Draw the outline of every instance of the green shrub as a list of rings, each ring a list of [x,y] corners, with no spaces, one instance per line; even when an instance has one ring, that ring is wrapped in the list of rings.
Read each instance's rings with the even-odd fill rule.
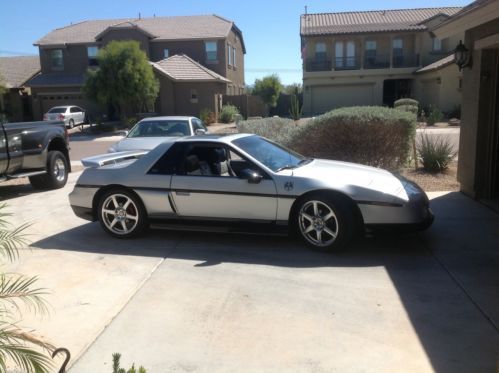
[[[233,105],[227,104],[229,105],[223,105],[219,116],[220,122],[225,123],[230,123],[234,121],[235,119],[235,115],[240,113],[237,107]]]
[[[447,111],[447,116],[449,119],[458,118],[456,119],[461,119],[461,107],[460,105],[456,105],[448,113]]]
[[[203,121],[205,125],[209,125],[215,123],[216,121],[216,116],[214,112],[207,108],[203,108],[200,113],[200,119]]]
[[[120,363],[121,355],[120,353],[114,353],[112,354],[113,362],[113,373],[146,373],[146,369],[145,368],[141,366],[137,369],[136,369],[134,364],[133,363],[131,368],[127,370],[123,368],[120,367]]]
[[[296,151],[307,156],[334,159],[390,169],[395,169],[405,164],[408,157],[413,137],[415,135],[416,119],[414,115],[395,109],[383,107],[351,107],[337,109],[315,118],[305,124],[300,126],[292,133],[287,145]]]
[[[131,129],[138,121],[136,117],[125,117],[124,122],[126,128]]]
[[[394,107],[397,108],[400,106],[414,106],[418,107],[419,106],[419,102],[417,100],[408,98],[403,98],[394,102]]]
[[[441,172],[448,168],[449,164],[454,158],[456,156],[456,152],[453,147],[449,139],[450,138],[440,136],[438,137],[431,137],[426,133],[422,133],[417,146],[417,152],[425,170],[431,172]]]
[[[436,123],[442,121],[444,117],[443,113],[440,110],[440,109],[434,106],[430,105],[428,110],[427,113],[427,125],[432,126]]]
[[[294,121],[290,119],[275,117],[270,118],[256,119],[238,122],[237,125],[237,129],[239,133],[247,133],[256,134],[274,141],[283,145],[287,146],[290,140],[291,134],[296,131],[297,127]]]

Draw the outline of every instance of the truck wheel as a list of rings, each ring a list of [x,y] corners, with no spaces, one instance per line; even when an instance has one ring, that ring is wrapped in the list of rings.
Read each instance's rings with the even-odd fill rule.
[[[34,188],[39,189],[55,189],[62,188],[66,184],[68,177],[68,161],[64,155],[64,154],[59,151],[49,151],[47,159],[47,173],[42,175],[33,176],[29,178],[31,184]]]

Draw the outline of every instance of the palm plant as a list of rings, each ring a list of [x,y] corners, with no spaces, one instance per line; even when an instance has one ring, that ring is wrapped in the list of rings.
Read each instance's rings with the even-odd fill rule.
[[[0,372],[5,372],[7,368],[7,361],[9,360],[24,372],[48,373],[52,367],[52,363],[48,356],[36,348],[40,347],[48,352],[53,350],[54,346],[30,332],[23,329],[17,324],[24,310],[38,314],[47,314],[47,304],[43,297],[47,293],[45,289],[36,287],[37,277],[30,277],[13,273],[0,273]],[[13,227],[7,220],[11,214],[5,212],[6,204],[0,204],[0,256],[11,263],[19,257],[19,249],[28,243],[25,231],[28,225],[24,224],[18,227]]]

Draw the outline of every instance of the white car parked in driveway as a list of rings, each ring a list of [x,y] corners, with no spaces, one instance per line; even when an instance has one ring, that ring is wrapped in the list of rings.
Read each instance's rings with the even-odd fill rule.
[[[85,111],[81,108],[77,106],[58,106],[52,108],[46,113],[44,114],[43,119],[45,121],[61,121],[65,123],[66,127],[71,129],[76,125],[83,124],[85,121]]]
[[[206,134],[208,130],[201,120],[195,117],[183,116],[164,116],[156,117],[146,118],[137,123],[129,132],[125,132],[125,138],[114,144],[108,150],[109,153],[119,152],[133,150],[151,150],[161,143],[168,140],[174,140],[179,137]]]

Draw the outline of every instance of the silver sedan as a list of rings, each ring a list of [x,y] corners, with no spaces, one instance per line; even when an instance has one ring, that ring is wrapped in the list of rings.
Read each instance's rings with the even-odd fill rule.
[[[109,153],[131,150],[150,150],[154,148],[159,144],[169,139],[173,139],[184,136],[198,135],[207,133],[207,129],[199,118],[184,116],[164,116],[162,117],[153,117],[144,119],[137,123],[129,132],[125,132],[125,138],[114,144],[108,150]]]
[[[151,151],[131,151],[91,157],[83,160],[86,167],[69,198],[75,214],[90,221],[99,220],[104,230],[113,236],[122,238],[136,236],[142,233],[153,223],[176,229],[216,227],[229,227],[234,230],[292,229],[308,244],[319,249],[334,250],[348,243],[364,227],[397,226],[425,229],[431,225],[433,217],[427,196],[417,185],[387,171],[350,163],[307,158],[256,135],[237,134],[225,136],[194,136],[164,142]]]
[[[47,113],[44,114],[43,119],[45,121],[63,121],[66,127],[70,128],[70,129],[77,125],[85,123],[85,111],[81,108],[77,106],[59,106],[51,108]]]

